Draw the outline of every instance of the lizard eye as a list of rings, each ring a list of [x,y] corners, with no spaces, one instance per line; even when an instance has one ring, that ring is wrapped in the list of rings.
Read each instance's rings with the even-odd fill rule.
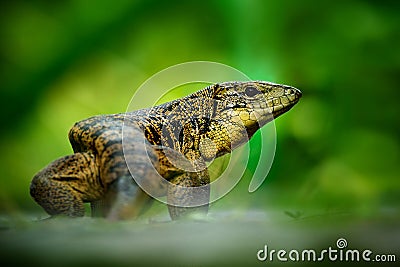
[[[250,97],[254,97],[256,95],[260,93],[260,91],[256,88],[252,86],[248,86],[247,88],[246,86],[245,92],[246,96]]]

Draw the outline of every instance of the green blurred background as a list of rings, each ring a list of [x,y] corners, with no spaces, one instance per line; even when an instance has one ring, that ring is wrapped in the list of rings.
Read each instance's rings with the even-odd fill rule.
[[[66,134],[73,123],[93,115],[125,111],[134,90],[150,76],[169,66],[188,61],[203,60],[220,62],[236,68],[255,80],[265,80],[292,85],[302,90],[304,96],[295,108],[277,120],[277,149],[274,163],[267,179],[259,190],[251,194],[246,191],[251,177],[251,168],[239,185],[226,197],[212,206],[212,212],[258,210],[271,212],[283,220],[335,214],[348,214],[361,220],[385,220],[391,218],[398,222],[400,198],[399,162],[400,34],[399,5],[397,1],[317,1],[313,0],[293,1],[95,1],[36,1],[1,2],[0,31],[1,88],[0,93],[1,152],[0,157],[0,213],[7,215],[40,217],[45,215],[29,196],[29,183],[34,174],[54,159],[72,152]]]

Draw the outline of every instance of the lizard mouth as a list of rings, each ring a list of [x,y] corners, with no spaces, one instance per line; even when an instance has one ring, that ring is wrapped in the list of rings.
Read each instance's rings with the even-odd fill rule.
[[[292,87],[289,87],[291,88],[285,90],[285,94],[277,98],[273,99],[267,99],[267,104],[271,111],[273,117],[276,118],[286,112],[290,110],[294,105],[298,103],[299,100],[302,96],[302,92],[296,88]]]
[[[289,104],[285,105],[281,106],[283,107],[278,107],[273,110],[272,114],[274,118],[276,118],[290,110],[299,100],[299,98],[296,98],[296,99],[292,101]]]

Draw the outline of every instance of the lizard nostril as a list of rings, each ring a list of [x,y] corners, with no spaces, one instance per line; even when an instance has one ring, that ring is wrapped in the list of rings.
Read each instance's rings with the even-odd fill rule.
[[[299,98],[302,97],[302,92],[301,91],[297,89],[296,92],[296,93]]]

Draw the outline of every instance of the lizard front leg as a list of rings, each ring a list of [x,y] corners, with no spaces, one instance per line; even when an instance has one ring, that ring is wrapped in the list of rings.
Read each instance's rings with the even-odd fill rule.
[[[153,199],[145,192],[141,188],[134,179],[134,176],[141,181],[142,185],[152,188],[152,193],[156,196],[162,195],[165,196],[166,192],[166,187],[161,184],[157,183],[158,174],[155,168],[154,163],[159,169],[158,162],[159,151],[148,143],[144,144],[133,139],[132,135],[125,138],[132,138],[125,145],[125,150],[122,149],[122,144],[115,144],[115,148],[109,147],[110,152],[103,153],[104,160],[108,164],[103,164],[101,170],[103,181],[111,181],[108,185],[107,190],[102,198],[91,203],[92,212],[92,216],[97,217],[104,217],[110,220],[116,220],[134,218],[141,214],[149,207]],[[130,166],[132,173],[130,171],[127,164]],[[113,151],[119,151],[114,154]]]
[[[170,184],[168,187],[167,199],[169,212],[172,219],[175,220],[197,212],[204,214],[207,214],[208,210],[210,195],[210,178],[207,169],[199,172],[187,172],[179,175],[170,180]],[[198,205],[195,203],[202,203],[203,205]],[[197,188],[194,191],[193,188]]]
[[[103,198],[96,201],[91,202],[91,211],[93,217],[104,217],[112,221],[124,219],[135,218],[145,210],[150,207],[152,200],[145,192],[141,190],[130,175],[125,175],[115,180],[109,187]]]

